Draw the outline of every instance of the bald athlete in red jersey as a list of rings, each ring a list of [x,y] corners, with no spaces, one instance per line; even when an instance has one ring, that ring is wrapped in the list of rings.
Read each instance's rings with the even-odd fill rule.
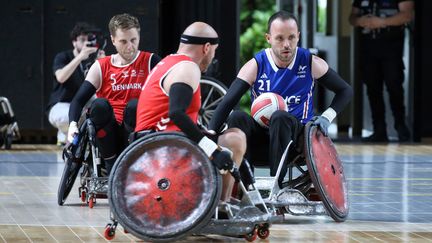
[[[146,130],[163,131],[181,131],[181,129],[170,119],[168,114],[169,108],[169,97],[165,90],[162,87],[163,80],[169,71],[178,64],[184,62],[193,62],[189,56],[178,54],[172,54],[161,60],[151,73],[143,90],[146,96],[139,100],[137,108],[137,122],[135,130],[138,131]],[[194,92],[190,106],[187,108],[186,113],[195,124],[197,123],[198,113],[201,105],[200,88],[199,86],[195,92]],[[146,107],[151,107],[151,109],[147,109]]]
[[[96,95],[98,97],[102,97],[108,100],[113,109],[115,117],[118,123],[121,124],[123,120],[123,112],[128,102],[132,99],[138,99],[147,77],[150,71],[150,60],[153,54],[148,52],[141,51],[131,63],[124,65],[120,65],[113,63],[112,56],[108,56],[98,60],[101,70],[102,78],[105,82],[101,82],[101,87],[97,90]]]
[[[196,143],[211,160],[212,162],[224,174],[221,200],[229,201],[234,180],[232,176],[225,172],[230,171],[232,175],[238,179],[240,177],[235,165],[240,165],[246,148],[245,134],[237,128],[227,130],[217,138],[217,143],[205,135],[197,126],[197,118],[201,103],[200,92],[200,85],[201,73],[205,72],[214,57],[218,42],[218,36],[215,30],[208,24],[201,22],[195,22],[186,28],[181,36],[179,47],[176,53],[161,60],[150,73],[139,99],[137,109],[137,120],[136,133],[144,130],[163,131],[181,131],[190,139]]]

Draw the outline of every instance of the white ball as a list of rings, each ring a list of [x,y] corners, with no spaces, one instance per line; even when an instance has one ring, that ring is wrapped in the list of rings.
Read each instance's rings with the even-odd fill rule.
[[[280,95],[271,92],[267,92],[260,95],[256,98],[252,104],[251,109],[251,115],[255,120],[257,122],[264,128],[268,128],[271,116],[275,111],[279,110],[283,110],[287,111],[287,105],[284,99]]]

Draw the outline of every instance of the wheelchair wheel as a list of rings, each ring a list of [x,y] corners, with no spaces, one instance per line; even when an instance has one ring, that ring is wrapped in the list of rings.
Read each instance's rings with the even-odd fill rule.
[[[75,161],[74,162],[72,158],[67,158],[65,162],[65,166],[63,172],[60,182],[57,195],[58,197],[58,205],[62,206],[63,205],[71,190],[77,177],[79,171],[81,166],[81,163]]]
[[[209,77],[203,76],[200,81],[201,91],[201,95],[202,103],[198,119],[201,125],[207,126],[210,121],[217,106],[222,100],[223,96],[227,93],[227,87],[221,82],[213,78]]]
[[[156,133],[142,137],[127,147],[118,158],[112,170],[109,180],[109,203],[115,219],[129,232],[146,241],[174,241],[198,231],[207,224],[215,210],[221,194],[221,177],[204,153],[195,144],[185,137],[175,133]]]
[[[336,149],[330,138],[323,135],[319,129],[310,122],[305,125],[305,154],[307,167],[315,188],[330,216],[337,222],[341,222],[345,221],[349,211],[347,184],[344,176],[342,163],[338,156]]]

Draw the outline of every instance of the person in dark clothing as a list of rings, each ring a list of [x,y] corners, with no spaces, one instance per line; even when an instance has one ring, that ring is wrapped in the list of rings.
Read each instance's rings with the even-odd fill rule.
[[[88,46],[90,43],[88,39],[88,35],[96,27],[84,22],[78,22],[71,31],[70,36],[73,45],[73,49],[60,52],[55,56],[53,64],[54,84],[52,93],[51,93],[47,108],[49,121],[54,127],[58,129],[57,138],[57,144],[61,145],[65,144],[66,140],[69,123],[68,115],[70,103],[75,94],[78,90],[84,79],[86,73],[94,60],[89,58],[92,54],[96,54],[98,58],[104,56],[104,51],[94,47]]]
[[[360,67],[361,77],[367,88],[367,93],[369,100],[374,132],[371,136],[362,139],[362,141],[369,142],[387,142],[388,140],[385,116],[385,108],[383,94],[383,86],[386,85],[388,91],[390,103],[394,119],[394,127],[398,133],[399,142],[404,142],[410,140],[410,132],[405,121],[406,110],[404,104],[404,91],[403,87],[404,77],[403,51],[404,41],[404,30],[405,24],[412,20],[413,14],[414,2],[410,0],[355,0],[352,5],[352,11],[348,21],[354,26],[361,28],[361,32],[359,41]]]

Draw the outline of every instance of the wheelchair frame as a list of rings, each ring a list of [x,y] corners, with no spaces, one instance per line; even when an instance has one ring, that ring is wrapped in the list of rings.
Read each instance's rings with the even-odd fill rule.
[[[203,76],[200,81],[202,100],[201,108],[199,112],[198,123],[204,125],[206,128],[209,123],[217,106],[222,100],[223,96],[227,93],[227,87],[223,83],[216,79],[207,76]]]
[[[102,161],[100,157],[98,149],[95,143],[95,130],[94,126],[89,119],[82,119],[80,129],[80,139],[71,147],[65,148],[63,155],[65,162],[65,166],[58,190],[58,204],[63,205],[70,192],[72,186],[76,179],[79,169],[83,166],[80,176],[80,185],[78,192],[82,202],[87,203],[91,209],[96,202],[96,198],[107,198],[107,190],[106,185],[108,180],[108,176],[101,176],[101,169]],[[224,84],[214,78],[203,76],[200,81],[203,99],[201,108],[199,112],[199,120],[202,125],[207,125],[214,111],[226,93],[227,88]]]
[[[12,142],[21,138],[17,121],[15,121],[14,113],[11,105],[9,101],[6,97],[0,97],[0,105],[2,110],[4,114],[9,116],[10,120],[10,123],[2,125],[0,125],[0,137],[1,135],[0,142],[0,147],[4,144],[6,149],[8,150],[12,148]]]
[[[335,213],[331,208],[331,202],[318,201],[321,199],[327,200],[327,197],[323,198],[322,190],[320,193],[311,192],[313,188],[321,186],[315,185],[309,174],[310,168],[308,159],[305,160],[309,170],[302,169],[303,164],[298,162],[304,160],[306,155],[300,155],[288,162],[286,159],[289,151],[293,143],[291,141],[286,148],[279,164],[276,176],[273,178],[266,178],[258,182],[256,186],[253,180],[245,185],[242,181],[237,183],[242,194],[241,199],[233,199],[229,202],[225,203],[219,203],[214,209],[214,217],[210,219],[206,225],[202,225],[201,227],[170,238],[153,238],[142,234],[123,226],[127,231],[132,233],[141,239],[153,241],[168,241],[177,240],[192,234],[217,234],[231,236],[242,236],[248,241],[254,241],[257,237],[264,239],[268,237],[270,233],[269,227],[274,223],[282,223],[286,222],[285,214],[300,215],[330,215],[335,221],[340,222],[345,221],[348,212],[348,208],[340,214]],[[106,239],[110,240],[114,238],[116,229],[119,222],[117,220],[123,211],[116,208],[117,199],[111,199],[116,206],[110,203],[111,208],[115,213],[110,214],[112,222],[107,224],[104,232]],[[129,151],[138,152],[133,150],[133,146],[138,144],[158,135],[152,135],[150,136],[145,136],[129,146],[122,154],[116,164],[120,167],[122,163],[122,159],[126,155],[130,163],[131,158],[137,159],[138,154],[128,155]],[[281,188],[279,186],[278,179],[284,163],[288,163],[288,181],[285,187]],[[313,131],[322,136],[316,127],[310,123],[306,125],[305,135],[309,135],[309,131]],[[226,212],[228,219],[222,219],[218,218],[218,211]],[[296,168],[301,172],[300,176],[293,179],[293,169]],[[110,187],[110,194],[118,197],[118,192],[111,192],[117,189]],[[269,193],[268,197],[264,198],[262,194],[266,189]],[[341,183],[344,184],[345,180],[342,174],[342,179]],[[262,181],[268,181],[263,187]],[[342,189],[342,191],[346,195],[347,191]],[[119,171],[122,175],[124,171]],[[163,133],[158,136],[163,136]]]
[[[247,189],[241,181],[238,183],[243,194],[241,200],[234,200],[228,203],[223,203],[215,204],[219,201],[221,189],[221,176],[202,150],[183,135],[179,133],[167,132],[160,133],[153,133],[140,138],[128,146],[119,157],[113,169],[113,172],[109,180],[109,196],[111,211],[111,222],[107,224],[104,234],[106,239],[111,240],[115,237],[115,232],[119,223],[122,224],[126,231],[132,233],[139,238],[151,241],[172,241],[182,239],[191,233],[198,234],[217,234],[233,236],[243,236],[247,241],[252,241],[259,237],[263,239],[267,238],[270,233],[269,228],[273,219],[258,190],[251,188]],[[136,185],[131,186],[125,182],[123,176],[128,176],[126,171],[130,169],[134,171],[142,165],[132,164],[138,156],[140,162],[150,155],[143,155],[139,152],[144,149],[145,153],[150,153],[160,154],[155,152],[148,152],[158,147],[158,143],[166,147],[172,148],[173,144],[188,144],[189,148],[194,148],[183,156],[189,157],[194,154],[201,158],[200,164],[205,167],[210,167],[219,182],[213,185],[214,189],[217,190],[211,206],[206,209],[207,215],[202,216],[204,219],[194,221],[194,225],[190,226],[190,232],[175,232],[165,238],[161,238],[161,236],[146,235],[142,230],[146,227],[134,225],[135,220],[129,216],[129,212],[124,211],[124,202],[122,199],[122,190],[128,190],[129,186],[136,189]],[[168,181],[168,184],[175,184],[176,180],[171,177],[174,177],[164,170],[160,170],[161,175],[157,184],[144,181],[137,184],[143,185],[146,184],[155,189],[162,185],[159,181]],[[227,217],[224,219],[218,218],[219,212],[225,213]],[[131,205],[127,205],[128,211],[133,210]],[[167,200],[162,196],[158,200],[162,201]],[[158,160],[152,157],[151,161]],[[181,225],[186,223],[175,223]],[[159,188],[162,194],[163,189]],[[140,178],[145,176],[140,174]],[[175,158],[175,155],[169,154]],[[152,200],[150,197],[146,200]]]
[[[72,144],[64,149],[65,166],[58,190],[58,204],[62,206],[72,188],[80,169],[82,168],[80,175],[80,182],[81,186],[78,189],[78,195],[81,199],[81,201],[88,204],[89,208],[92,208],[96,202],[96,198],[107,198],[107,185],[108,177],[103,175],[104,167],[97,147],[95,143],[96,131],[94,126],[90,119],[85,119],[80,126],[79,131],[79,135]]]

